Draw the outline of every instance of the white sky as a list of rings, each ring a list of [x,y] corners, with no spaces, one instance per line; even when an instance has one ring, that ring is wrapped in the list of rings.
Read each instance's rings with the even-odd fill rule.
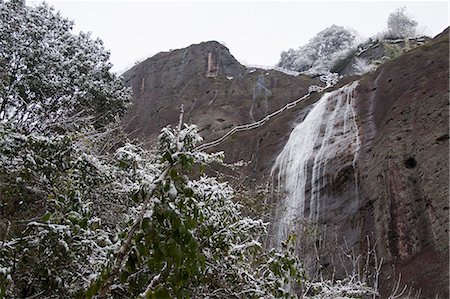
[[[365,38],[385,30],[388,15],[399,7],[405,6],[408,14],[419,23],[419,32],[433,36],[439,33],[449,25],[448,1],[288,1],[121,1],[60,1],[46,1],[52,5],[66,17],[75,21],[75,31],[90,31],[94,37],[100,37],[111,52],[111,60],[114,65],[113,70],[120,73],[131,67],[136,61],[144,59],[162,51],[186,47],[192,44],[210,40],[216,40],[225,44],[238,61],[244,64],[273,65],[277,63],[282,50],[297,47],[304,44],[318,32],[333,24],[355,29]]]

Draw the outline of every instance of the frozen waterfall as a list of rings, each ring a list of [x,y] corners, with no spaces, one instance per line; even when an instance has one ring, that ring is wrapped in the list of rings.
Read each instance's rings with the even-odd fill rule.
[[[279,244],[291,233],[299,230],[303,222],[316,223],[320,220],[320,212],[326,207],[321,207],[324,196],[323,192],[333,174],[332,165],[336,163],[345,163],[354,169],[352,173],[356,176],[356,164],[358,152],[360,146],[359,135],[353,103],[354,99],[354,91],[359,82],[356,81],[335,91],[324,94],[301,123],[297,125],[291,133],[288,141],[284,148],[277,158],[272,168],[271,172],[276,181],[279,200],[277,206],[273,231],[274,235],[274,241]],[[357,197],[357,185],[354,189]],[[356,185],[358,178],[353,178]],[[335,162],[339,159],[346,162]]]

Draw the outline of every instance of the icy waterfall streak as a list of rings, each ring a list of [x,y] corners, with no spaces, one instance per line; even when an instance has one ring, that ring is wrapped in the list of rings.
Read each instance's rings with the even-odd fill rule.
[[[281,204],[278,205],[275,217],[274,231],[276,242],[284,241],[288,234],[299,229],[299,223],[305,221],[315,223],[319,220],[319,213],[321,201],[321,192],[327,183],[327,169],[335,158],[349,153],[353,156],[352,165],[354,169],[360,144],[358,128],[356,122],[356,116],[353,107],[354,91],[358,84],[358,80],[337,90],[324,94],[305,118],[303,122],[297,125],[291,133],[287,143],[277,158],[271,170],[272,176],[276,175]]]

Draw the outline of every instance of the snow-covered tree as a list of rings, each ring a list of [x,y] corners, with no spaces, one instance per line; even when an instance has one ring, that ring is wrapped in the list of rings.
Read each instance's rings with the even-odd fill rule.
[[[280,60],[278,64],[278,66],[286,69],[293,69],[294,63],[295,61],[298,57],[298,51],[292,48],[286,51],[282,51],[281,55],[280,56]]]
[[[92,40],[88,34],[82,33],[76,35],[71,33],[73,23],[62,17],[46,4],[42,4],[35,7],[27,7],[22,0],[0,1],[0,122],[18,125],[29,131],[41,131],[50,127],[55,131],[67,130],[92,125],[99,127],[112,121],[118,115],[123,114],[131,95],[117,76],[110,72],[109,54],[104,48],[100,40]]]
[[[76,35],[71,33],[72,22],[63,18],[46,4],[31,7],[25,6],[25,0],[0,1],[0,297],[27,297],[34,294],[57,294],[64,297],[70,297],[85,286],[87,277],[94,274],[106,260],[108,250],[113,250],[118,239],[114,239],[115,231],[101,225],[107,218],[98,209],[110,211],[104,203],[112,205],[124,205],[128,200],[129,194],[120,191],[118,182],[133,182],[129,172],[122,172],[108,160],[102,159],[99,150],[104,151],[113,145],[118,146],[109,133],[113,129],[119,134],[117,117],[124,113],[130,98],[129,89],[110,71],[109,54],[103,47],[100,40],[95,41],[85,34]],[[116,137],[119,144],[124,140]]]
[[[320,32],[305,45],[296,50],[291,49],[286,52],[282,52],[280,61],[277,66],[288,69],[313,74],[323,74],[329,72],[333,60],[336,55],[348,49],[354,45],[356,35],[355,33],[340,26],[334,25]]]
[[[418,23],[406,14],[406,7],[402,7],[397,9],[388,16],[387,24],[388,26],[388,34],[393,38],[397,38],[414,37],[416,34],[416,30]]]

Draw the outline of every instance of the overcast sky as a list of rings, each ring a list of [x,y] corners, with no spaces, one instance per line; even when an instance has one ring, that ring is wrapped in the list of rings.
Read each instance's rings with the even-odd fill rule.
[[[408,14],[419,23],[419,32],[433,36],[445,29],[449,25],[448,1],[284,1],[126,1],[46,1],[61,11],[62,15],[75,21],[75,31],[90,31],[94,37],[100,37],[111,52],[111,60],[114,65],[113,70],[121,73],[133,65],[136,61],[144,59],[162,51],[186,47],[192,44],[210,40],[216,40],[226,45],[237,60],[244,64],[275,65],[278,61],[281,51],[297,47],[304,44],[318,32],[334,24],[352,28],[366,38],[386,29],[386,21],[389,14],[399,7],[405,6]]]

